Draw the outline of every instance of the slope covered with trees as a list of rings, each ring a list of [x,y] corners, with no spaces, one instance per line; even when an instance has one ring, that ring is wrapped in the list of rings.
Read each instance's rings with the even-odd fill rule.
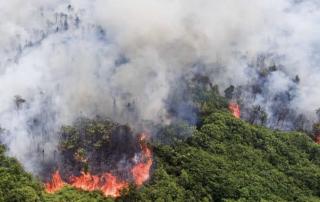
[[[0,162],[0,201],[45,201],[49,202],[78,201],[221,201],[320,201],[320,146],[314,143],[312,139],[304,133],[275,131],[259,126],[252,125],[242,120],[235,118],[228,112],[226,100],[218,95],[218,91],[214,86],[205,91],[194,90],[195,109],[200,118],[196,127],[182,122],[175,123],[169,126],[162,127],[160,131],[150,143],[153,150],[155,160],[153,166],[152,177],[148,183],[139,188],[132,185],[129,189],[124,190],[120,198],[115,199],[103,197],[101,193],[81,191],[66,187],[56,194],[45,194],[39,182],[24,172],[20,165],[15,160],[4,156],[4,148],[1,149]]]
[[[252,126],[240,120],[235,119],[226,112],[215,112],[208,116],[199,130],[194,131],[193,136],[184,141],[171,145],[163,145],[155,147],[155,152],[158,157],[157,169],[151,182],[133,195],[139,200],[145,200],[154,201],[158,199],[163,201],[259,201],[263,199],[267,201],[320,201],[320,147],[304,134],[292,132],[288,133]]]
[[[15,159],[11,158],[5,156],[5,148],[1,146],[0,149],[0,202],[5,201],[4,202],[8,201],[17,202],[24,201],[28,202],[35,201],[42,201],[42,189],[38,181],[34,179],[31,175],[26,173],[23,169],[21,165]]]

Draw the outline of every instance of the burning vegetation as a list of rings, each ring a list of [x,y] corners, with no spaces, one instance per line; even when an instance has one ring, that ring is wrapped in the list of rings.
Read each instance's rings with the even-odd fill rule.
[[[116,197],[120,196],[121,191],[126,188],[128,187],[128,183],[123,181],[119,181],[119,179],[115,176],[110,173],[107,172],[101,175],[93,175],[88,172],[86,173],[82,172],[80,176],[71,176],[69,180],[69,183],[64,182],[61,178],[59,171],[56,171],[52,176],[52,180],[49,182],[45,184],[45,191],[48,193],[54,193],[59,191],[67,184],[75,188],[80,189],[87,191],[95,191],[99,190],[100,191],[107,197],[111,196],[112,197]]]
[[[61,178],[59,171],[58,170],[56,171],[52,174],[52,178],[50,182],[46,183],[45,184],[45,188],[46,192],[50,193],[54,193],[60,190],[64,187],[65,183]]]
[[[234,117],[239,118],[240,118],[241,113],[240,108],[240,107],[237,103],[231,102],[230,101],[228,108],[233,115]]]
[[[130,127],[117,124],[109,120],[98,118],[94,120],[81,119],[72,126],[66,126],[61,129],[59,149],[56,153],[54,161],[46,165],[42,177],[45,182],[46,194],[42,189],[39,183],[31,180],[31,176],[24,172],[17,162],[4,156],[4,148],[0,148],[0,201],[37,201],[50,202],[73,201],[199,201],[258,201],[262,199],[268,201],[319,201],[320,179],[320,148],[308,135],[297,132],[286,132],[276,131],[263,127],[250,124],[233,116],[228,110],[228,100],[219,96],[216,86],[204,91],[196,91],[196,106],[202,121],[195,127],[186,123],[174,122],[167,126],[160,127],[156,132],[152,131],[153,136],[149,138],[148,133],[134,133]],[[319,126],[314,124],[314,134],[318,133]],[[158,165],[152,169],[152,178],[150,171],[153,164]],[[153,155],[157,156],[155,164]],[[142,185],[148,181],[148,186]]]
[[[100,119],[93,121],[82,119],[73,127],[65,127],[62,129],[59,155],[56,160],[56,166],[59,169],[54,171],[49,182],[45,183],[45,189],[47,193],[54,193],[60,190],[65,186],[69,186],[87,191],[101,191],[107,197],[120,197],[121,191],[129,187],[129,183],[139,187],[148,180],[150,175],[150,171],[153,161],[152,152],[147,143],[148,134],[145,132],[135,135],[131,129],[127,126],[122,126],[107,120]]]
[[[21,0],[1,2],[0,10],[4,15],[0,28],[2,34],[0,67],[1,71],[0,140],[0,201],[60,202],[65,201],[273,201],[320,201],[320,118],[318,84],[320,79],[318,46],[320,39],[315,31],[319,26],[318,2],[304,0],[252,1],[250,7],[240,1],[229,2],[204,0],[200,5],[190,1],[142,1],[138,3],[126,0],[119,3],[111,1],[31,1],[30,5],[18,13],[16,7]],[[151,139],[143,127],[133,127],[118,124],[114,121],[136,125],[144,121],[151,125],[153,135]],[[99,117],[92,120],[81,118],[72,126],[63,126],[60,131],[61,124],[72,121],[82,115],[112,117],[113,121]],[[34,179],[25,170],[42,179],[41,183]],[[21,165],[13,158],[8,158],[5,154],[18,159]],[[226,96],[219,96],[223,89]],[[141,187],[148,181],[148,186]]]

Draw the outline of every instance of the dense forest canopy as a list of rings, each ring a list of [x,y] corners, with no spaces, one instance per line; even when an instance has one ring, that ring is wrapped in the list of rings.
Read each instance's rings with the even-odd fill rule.
[[[51,0],[0,0],[0,202],[139,201],[218,201],[320,201],[320,56],[320,0],[237,0]]]
[[[132,184],[126,189],[122,190],[121,196],[117,198],[106,198],[99,191],[91,192],[83,191],[67,186],[58,192],[53,194],[45,193],[41,182],[25,172],[17,161],[5,156],[5,148],[1,147],[0,170],[0,201],[16,202],[29,201],[59,202],[78,201],[190,201],[320,201],[320,147],[306,134],[298,132],[285,132],[271,130],[261,126],[256,126],[234,117],[227,109],[227,100],[219,96],[216,87],[195,94],[196,105],[201,119],[196,127],[181,121],[162,127],[149,144],[153,151],[155,160],[152,167],[152,177],[144,186],[138,187]],[[101,121],[98,125],[90,124],[94,132],[97,126],[101,126]],[[116,127],[107,121],[105,126]],[[100,142],[99,138],[95,137],[94,142]],[[101,134],[102,145],[105,138]],[[75,146],[78,144],[69,142]]]

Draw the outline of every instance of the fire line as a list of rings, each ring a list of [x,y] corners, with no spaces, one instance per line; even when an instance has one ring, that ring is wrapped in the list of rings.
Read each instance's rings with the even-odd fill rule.
[[[81,190],[90,191],[100,190],[107,198],[108,196],[115,197],[119,197],[122,190],[128,188],[129,182],[118,179],[116,176],[108,172],[106,172],[100,175],[93,175],[89,172],[82,172],[80,176],[73,176],[69,177],[69,182],[64,182],[61,177],[59,169],[52,174],[51,181],[44,184],[45,190],[48,193],[54,193],[59,191],[66,185],[68,185]],[[152,153],[151,149],[147,147],[146,140],[147,137],[145,133],[142,133],[139,137],[139,142],[143,161],[136,164],[132,167],[131,172],[135,185],[140,186],[150,178],[150,170],[153,162]]]

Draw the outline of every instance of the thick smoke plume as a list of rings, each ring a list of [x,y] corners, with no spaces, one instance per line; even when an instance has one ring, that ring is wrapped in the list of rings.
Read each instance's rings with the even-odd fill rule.
[[[317,121],[316,112],[320,105],[320,69],[319,65],[320,29],[320,21],[319,4],[317,0],[224,0],[67,0],[53,0],[49,1],[37,0],[11,0],[0,2],[0,95],[0,124],[2,129],[1,142],[7,146],[9,154],[18,158],[28,170],[38,174],[39,162],[38,150],[46,149],[46,158],[52,158],[58,139],[57,132],[63,124],[70,124],[78,117],[94,117],[98,115],[110,117],[117,122],[135,125],[144,120],[160,123],[171,122],[167,110],[168,96],[176,92],[182,78],[190,78],[193,74],[208,75],[213,83],[219,85],[221,92],[232,84],[235,88],[230,91],[230,99],[239,101],[244,109],[243,116],[249,120],[253,105],[269,114],[265,124],[275,128],[291,129],[296,125],[294,121],[300,119],[306,119],[308,124],[302,124],[301,128],[309,128],[312,123]]]

